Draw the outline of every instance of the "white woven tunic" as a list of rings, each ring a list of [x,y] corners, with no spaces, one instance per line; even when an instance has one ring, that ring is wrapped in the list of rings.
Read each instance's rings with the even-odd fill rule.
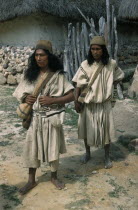
[[[122,80],[124,76],[124,74],[122,70],[118,67],[115,60],[110,60],[108,64],[104,66],[102,70],[97,77],[89,90],[84,98],[84,104],[85,104],[84,108],[82,112],[79,116],[78,127],[78,134],[79,138],[83,139],[87,139],[87,142],[89,146],[96,146],[101,145],[103,146],[110,143],[111,139],[115,138],[114,135],[114,130],[112,110],[111,101],[113,90],[113,82],[115,81]],[[72,81],[76,83],[76,87],[82,88],[81,89],[81,90],[89,84],[90,78],[92,78],[98,68],[103,63],[99,62],[99,63],[95,62],[91,65],[88,64],[87,60],[86,60],[84,61],[83,61],[80,68],[79,68]]]
[[[39,96],[46,95],[57,97],[63,96],[73,89],[73,87],[66,78],[64,74],[57,72],[53,76],[42,90],[33,106],[33,115],[31,124],[27,132],[25,147],[24,152],[25,167],[36,168],[40,166],[40,162],[51,162],[59,159],[59,153],[65,153],[66,151],[64,136],[62,124],[63,124],[64,112],[64,107],[56,106],[56,105],[51,108],[45,107],[43,110],[38,100]],[[37,81],[35,83],[31,84],[23,79],[22,79],[20,83],[13,94],[19,101],[22,101],[23,95],[27,93],[31,94]]]

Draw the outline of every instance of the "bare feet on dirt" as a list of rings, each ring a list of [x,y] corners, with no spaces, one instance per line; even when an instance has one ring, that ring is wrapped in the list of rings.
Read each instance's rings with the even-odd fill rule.
[[[84,155],[81,159],[82,164],[86,164],[91,158],[90,154],[88,153],[84,154]]]
[[[109,169],[113,167],[113,165],[110,159],[110,158],[106,159],[105,160],[105,169]]]
[[[25,186],[19,189],[19,193],[22,195],[26,194],[27,193],[37,185],[36,181],[35,183],[28,182]]]
[[[58,180],[59,179],[51,178],[51,182],[53,183],[56,188],[60,190],[65,188],[65,184]]]
[[[65,188],[65,184],[58,180],[57,175],[57,171],[53,172],[51,172],[51,182],[53,183],[56,188],[60,190]]]

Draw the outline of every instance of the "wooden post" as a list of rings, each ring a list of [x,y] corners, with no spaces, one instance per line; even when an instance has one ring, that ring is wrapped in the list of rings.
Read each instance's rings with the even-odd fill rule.
[[[80,13],[87,23],[91,29],[92,33],[94,33],[94,35],[98,35],[98,34],[93,26],[89,21],[89,19],[85,17],[85,16],[79,8],[77,8]]]
[[[101,17],[99,20],[99,35],[103,36],[104,35],[105,23],[105,18]]]
[[[85,47],[84,52],[86,58],[87,53],[88,55],[89,46],[88,33],[87,28],[85,23],[83,23],[83,27],[84,39],[84,49]]]
[[[64,71],[67,72],[67,76],[70,81],[72,79],[72,75],[71,75],[69,62],[68,55],[68,49],[67,44],[65,44],[64,55],[63,63],[64,67]]]
[[[114,43],[115,45],[114,41],[115,43],[114,36],[114,29],[115,31],[114,26],[114,7],[112,4],[112,24],[111,37],[111,49],[113,59],[114,57],[114,49],[115,51],[114,46],[115,48]]]
[[[77,54],[78,60],[79,66],[81,62],[81,58],[80,45],[80,27],[79,23],[77,23],[76,28],[76,36],[77,50]]]
[[[68,53],[69,65],[69,69],[71,76],[72,78],[74,74],[73,67],[73,62],[72,47],[72,23],[69,23],[68,26]]]
[[[110,57],[112,57],[111,48],[111,42],[110,29],[111,31],[110,26],[110,5],[109,0],[106,0],[106,6],[107,20],[107,28],[108,42],[108,49]]]
[[[78,67],[78,60],[77,55],[76,42],[76,31],[74,26],[73,25],[72,32],[72,38],[73,36],[72,41],[73,41],[72,44],[73,56],[74,54],[73,58],[74,56],[74,63],[75,63],[73,71],[75,73],[77,71]]]
[[[81,60],[82,62],[85,58],[84,45],[84,35],[83,24],[82,22],[81,33],[80,43],[81,45]]]
[[[114,53],[114,57],[117,62],[118,62],[117,51],[118,53],[118,38],[116,26],[116,17],[114,17],[114,28],[115,40]]]
[[[114,53],[114,57],[117,63],[118,63],[118,59],[117,55],[118,49],[118,39],[116,25],[116,17],[114,17],[114,28],[115,40]],[[123,93],[121,87],[119,83],[117,85],[117,91],[119,99],[122,99],[120,100],[124,99]]]

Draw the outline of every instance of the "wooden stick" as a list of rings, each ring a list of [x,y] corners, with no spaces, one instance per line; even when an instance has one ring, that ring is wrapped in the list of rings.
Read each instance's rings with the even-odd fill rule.
[[[98,35],[98,34],[95,29],[89,21],[78,7],[77,8],[78,10],[87,23],[90,27],[91,29],[94,34],[94,35]]]
[[[111,38],[111,47],[112,57],[114,57],[115,46],[114,45],[114,29],[115,31],[114,24],[114,7],[112,4],[112,25]]]
[[[118,63],[117,51],[118,53],[118,38],[116,26],[117,25],[116,22],[116,17],[114,17],[114,27],[115,41],[114,54],[115,61],[116,60]]]
[[[77,54],[79,66],[81,64],[81,60],[80,47],[80,27],[79,23],[77,23],[76,28],[76,36],[77,50]]]
[[[118,38],[116,26],[116,17],[114,17],[114,27],[115,41],[114,53],[114,57],[116,61],[117,63],[118,61],[117,53],[118,51]],[[120,100],[124,99],[124,98],[123,94],[122,89],[119,83],[117,85],[117,91],[119,99],[122,99]]]
[[[89,18],[88,20],[86,16],[85,18],[85,16],[79,8],[77,6],[77,8],[79,12],[85,20],[90,27],[91,27],[91,25],[89,21]]]
[[[72,75],[71,75],[69,62],[68,53],[68,49],[67,44],[65,44],[64,55],[63,63],[64,67],[64,71],[67,72],[67,76],[70,81],[72,79]]]
[[[122,99],[120,100],[124,99],[123,93],[121,87],[119,83],[117,85],[117,91],[119,99]]]
[[[108,47],[110,58],[111,56],[111,43],[110,30],[110,5],[109,0],[106,0],[106,6],[107,20],[107,28],[108,42]]]
[[[84,36],[83,23],[82,24],[81,37],[81,42],[80,40],[81,46],[81,61],[83,61],[85,57],[84,48]]]
[[[83,23],[83,27],[84,39],[84,47],[85,47],[84,52],[85,58],[88,53],[89,47],[88,34],[87,28],[85,23]]]
[[[99,35],[103,36],[104,34],[105,22],[105,18],[101,17],[99,20]]]
[[[73,63],[72,48],[72,23],[69,23],[68,26],[68,53],[69,65],[69,69],[71,77],[72,78],[74,74],[73,67]]]
[[[75,66],[74,65],[75,68],[73,70],[74,74],[77,70],[78,68],[78,60],[77,56],[76,43],[76,38],[75,40],[76,36],[76,31],[74,26],[73,25],[72,32],[72,38],[73,36],[72,40],[73,42],[72,43],[73,45],[72,46],[74,58]]]

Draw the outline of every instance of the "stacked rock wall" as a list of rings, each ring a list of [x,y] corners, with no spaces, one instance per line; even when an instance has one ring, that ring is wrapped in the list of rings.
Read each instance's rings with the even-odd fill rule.
[[[119,64],[122,66],[126,66],[127,69],[129,66],[133,66],[134,65],[135,67],[138,62],[138,42],[136,43],[131,43],[131,46],[130,44],[128,45],[121,45],[119,49],[118,56]]]
[[[11,85],[17,85],[20,81],[21,76],[26,68],[28,67],[28,59],[32,53],[33,53],[35,48],[33,47],[23,47],[4,46],[0,47],[0,85],[8,84]],[[63,60],[63,53],[58,50],[55,48],[53,48],[53,53],[59,57],[59,59]]]
[[[29,56],[33,53],[34,49],[34,47],[25,47],[5,46],[1,46],[0,49],[0,85],[8,84],[11,85],[15,85],[19,83],[21,75],[25,69],[26,69],[28,64],[28,60]],[[137,65],[138,57],[138,44],[130,46],[122,46],[119,50],[118,56],[119,64],[124,70],[129,71],[129,66],[135,66]],[[54,54],[55,54],[62,58],[62,53],[55,49],[54,50]],[[131,72],[131,75],[133,75],[133,72]],[[130,69],[131,71],[133,70],[131,69]]]
[[[2,85],[7,83],[7,84],[11,85],[15,85],[19,83],[21,75],[26,68],[28,64],[28,59],[29,57],[32,53],[34,49],[33,47],[13,47],[7,46],[9,47],[1,47],[0,50],[0,84]]]

